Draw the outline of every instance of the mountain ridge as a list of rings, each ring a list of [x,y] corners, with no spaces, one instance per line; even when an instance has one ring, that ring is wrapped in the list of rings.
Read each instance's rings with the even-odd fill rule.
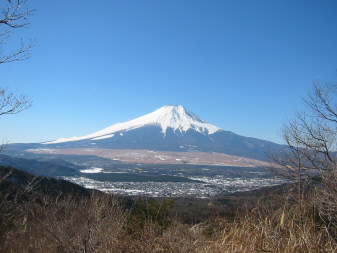
[[[222,129],[205,121],[190,111],[179,105],[180,106],[164,106],[150,113],[127,122],[119,123],[113,125],[88,135],[80,137],[62,138],[54,141],[50,141],[42,143],[18,144],[11,144],[7,146],[7,151],[12,152],[23,152],[34,149],[125,149],[166,151],[183,152],[214,152],[266,161],[267,160],[266,153],[286,148],[284,146],[268,141],[255,138],[242,136]]]
[[[79,137],[76,136],[68,138],[62,138],[52,141],[45,142],[41,144],[53,144],[66,142],[73,141],[78,141],[87,139],[96,140],[111,138],[115,137],[115,132],[125,132],[136,129],[141,127],[150,126],[157,126],[161,127],[164,138],[166,135],[167,129],[171,127],[174,131],[179,131],[180,133],[185,132],[191,129],[201,133],[208,134],[213,134],[221,129],[207,122],[185,108],[180,105],[168,105],[160,108],[148,114],[141,116],[129,121],[112,125],[108,127],[85,136]]]

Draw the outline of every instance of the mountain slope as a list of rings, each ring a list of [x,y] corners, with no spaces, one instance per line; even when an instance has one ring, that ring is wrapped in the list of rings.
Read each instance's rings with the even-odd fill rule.
[[[153,112],[130,121],[116,124],[88,135],[79,137],[63,138],[38,144],[13,144],[8,146],[8,150],[19,149],[21,150],[38,148],[49,149],[97,148],[112,149],[139,149],[165,151],[190,151],[215,152],[244,157],[262,160],[266,159],[265,153],[273,150],[283,148],[283,146],[267,141],[238,135],[232,132],[223,130],[205,121],[181,106],[164,106]]]
[[[103,139],[112,138],[116,135],[114,134],[120,132],[126,132],[143,127],[152,126],[156,126],[160,127],[164,137],[169,129],[173,129],[174,132],[185,132],[189,130],[193,130],[200,133],[208,134],[212,134],[221,129],[203,120],[194,114],[185,109],[183,106],[179,105],[180,106],[164,106],[153,112],[130,121],[122,123],[118,123],[104,129],[88,135],[80,137],[63,138],[53,141],[43,143],[46,144],[53,144],[67,142],[71,141],[88,140],[99,140]]]

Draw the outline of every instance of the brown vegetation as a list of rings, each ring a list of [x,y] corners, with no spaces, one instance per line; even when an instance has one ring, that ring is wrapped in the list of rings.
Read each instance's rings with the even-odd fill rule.
[[[216,199],[178,199],[174,205],[172,199],[156,200],[137,200],[130,209],[125,209],[125,203],[113,196],[95,191],[85,191],[68,182],[32,176],[23,172],[2,168],[2,182],[0,210],[1,223],[0,252],[333,252],[337,251],[336,228],[331,223],[328,216],[316,208],[315,190],[308,188],[304,193],[304,204],[298,206],[296,185],[291,185],[229,196]],[[199,223],[194,223],[187,217],[194,218]],[[187,203],[188,209],[181,209]],[[27,184],[28,180],[34,183]]]
[[[151,202],[145,204],[141,207],[134,205],[134,210],[128,211],[123,208],[118,199],[110,195],[93,192],[89,197],[85,196],[79,197],[63,196],[51,197],[47,195],[36,196],[25,201],[19,201],[13,200],[7,203],[6,213],[10,212],[15,219],[10,220],[11,226],[1,227],[2,233],[0,252],[335,252],[337,248],[335,232],[335,228],[326,226],[326,222],[314,208],[310,197],[300,211],[295,202],[291,201],[286,204],[286,200],[277,208],[269,209],[267,202],[260,203],[254,208],[237,214],[234,220],[219,216],[207,219],[203,222],[193,225],[184,224],[177,219],[163,215],[167,210],[159,209],[163,206],[169,209],[170,205]],[[3,219],[9,216],[3,216],[5,210],[1,210]],[[17,206],[8,210],[8,205]]]

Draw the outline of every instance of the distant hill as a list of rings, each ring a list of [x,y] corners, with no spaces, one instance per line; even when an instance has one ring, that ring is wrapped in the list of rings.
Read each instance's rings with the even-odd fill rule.
[[[9,166],[20,169],[33,174],[44,176],[69,176],[76,175],[80,174],[79,167],[69,162],[67,162],[61,159],[51,159],[47,161],[39,161],[32,159],[17,158],[5,155],[0,155],[0,166]]]
[[[22,170],[11,167],[4,166],[0,166],[0,179],[2,179],[0,185],[0,190],[1,194],[6,194],[13,195],[24,188],[27,188],[31,183],[31,190],[29,194],[36,194],[36,193],[55,197],[61,194],[63,195],[80,196],[89,196],[91,191],[76,184],[74,184],[65,180],[48,177],[37,176]]]

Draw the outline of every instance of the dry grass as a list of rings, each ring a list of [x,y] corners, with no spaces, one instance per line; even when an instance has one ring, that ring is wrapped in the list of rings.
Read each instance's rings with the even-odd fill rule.
[[[1,252],[52,252],[161,252],[255,252],[337,252],[337,246],[332,228],[328,228],[324,222],[316,217],[310,204],[299,206],[295,203],[274,211],[263,209],[261,205],[242,216],[238,216],[233,222],[220,217],[193,226],[184,224],[175,220],[166,229],[148,221],[144,226],[135,226],[129,219],[130,214],[123,210],[116,198],[106,195],[94,194],[89,198],[83,198],[79,200],[74,198],[41,199],[37,202],[25,204],[26,213],[23,219],[5,234],[0,247]]]
[[[28,203],[26,216],[16,228],[6,234],[6,238],[2,247],[3,252],[100,252],[116,241],[118,237],[124,230],[126,222],[126,214],[118,202],[116,198],[108,195],[98,195],[94,193],[90,198],[83,198],[80,200],[77,198],[58,198],[52,200],[48,198],[40,199],[41,203]]]

